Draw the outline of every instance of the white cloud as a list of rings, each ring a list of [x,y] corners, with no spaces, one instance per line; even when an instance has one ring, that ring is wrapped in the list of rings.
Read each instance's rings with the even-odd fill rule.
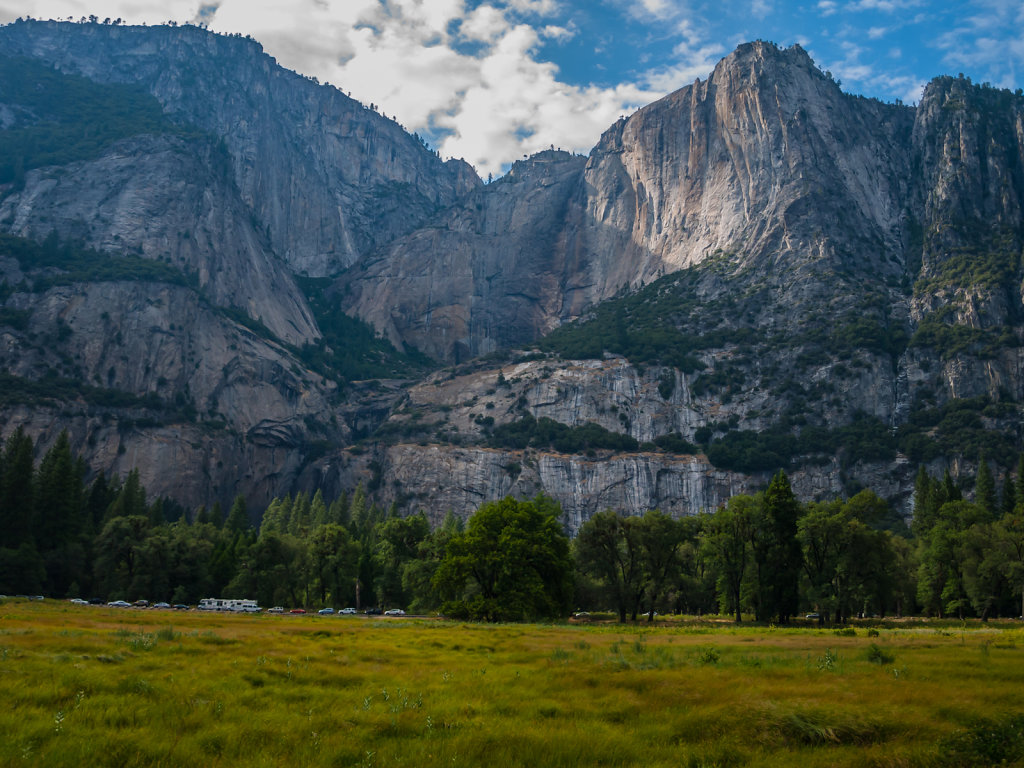
[[[486,42],[494,42],[507,27],[508,23],[504,14],[499,10],[491,6],[483,5],[471,12],[462,22],[459,28],[460,35],[470,40]]]
[[[905,10],[921,6],[924,0],[857,0],[848,5],[847,9],[853,11],[876,11],[888,13]]]
[[[544,38],[560,41],[565,41],[573,38],[577,32],[564,26],[548,25],[541,29],[541,34]]]
[[[519,12],[541,16],[549,16],[557,13],[560,9],[560,3],[555,0],[508,0],[508,7]]]
[[[672,6],[665,0],[640,0],[640,4],[642,8],[643,12],[658,17],[662,17],[672,12]]]
[[[9,18],[0,16],[0,20],[10,21],[18,17],[29,17],[47,19],[78,19],[95,15],[100,19],[120,17],[132,23],[158,24],[168,20],[189,21],[197,16],[200,4],[199,0],[169,0],[162,2],[151,0],[134,0],[130,2],[123,0],[98,0],[94,2],[87,0],[25,0],[18,3],[17,12],[12,9],[8,10]]]
[[[970,69],[981,74],[977,79],[990,82],[1000,87],[1015,88],[1020,86],[1020,75],[1024,67],[1024,4],[1007,0],[975,0],[969,12],[962,15],[957,25],[939,38],[937,42],[938,49],[944,51],[943,62],[952,69]]]
[[[830,16],[836,13],[838,9],[838,3],[834,0],[819,0],[817,7],[822,16]]]

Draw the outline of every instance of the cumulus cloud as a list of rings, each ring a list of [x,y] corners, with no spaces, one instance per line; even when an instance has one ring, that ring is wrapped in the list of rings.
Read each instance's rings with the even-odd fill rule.
[[[218,32],[251,34],[284,66],[334,84],[427,138],[444,156],[465,157],[482,174],[500,171],[518,157],[552,145],[585,153],[616,118],[708,73],[733,45],[754,37],[796,39],[841,78],[848,90],[915,101],[923,78],[908,69],[931,45],[954,72],[958,67],[998,84],[1011,86],[1024,61],[1024,5],[1018,0],[971,0],[954,14],[958,23],[944,35],[921,36],[934,14],[922,0],[812,0],[807,25],[796,24],[784,15],[786,0],[747,0],[710,7],[690,0],[437,0],[201,0],[22,0],[0,0],[0,22],[27,15],[43,18],[120,17],[131,23],[202,21]],[[565,76],[552,61],[587,48],[595,52],[594,76],[605,78],[596,84],[579,67],[566,65]],[[896,50],[914,51],[894,69]],[[822,30],[821,17],[834,17],[841,22]],[[941,71],[928,64],[924,76]],[[760,17],[755,30],[743,26]]]
[[[544,43],[562,45],[577,34],[571,15],[555,19],[566,7],[560,0],[486,0],[480,4],[459,0],[227,0],[27,0],[16,15],[73,19],[93,13],[125,18],[129,23],[201,21],[216,31],[252,35],[284,66],[333,84],[431,140],[443,156],[464,157],[482,174],[499,172],[517,157],[554,145],[573,151],[589,151],[603,130],[620,116],[699,76],[706,76],[723,50],[721,45],[706,43],[683,16],[687,8],[673,0],[616,0],[624,11],[653,20],[678,24],[679,42],[671,59],[633,77],[631,81],[602,87],[562,82],[557,67],[539,56]]]
[[[1024,4],[1002,0],[981,0],[973,5],[970,12],[963,14],[955,27],[939,37],[937,44],[943,55],[943,61],[953,69],[965,68],[981,72],[981,79],[1001,87],[1012,88],[1020,85],[1020,74],[1024,67]]]

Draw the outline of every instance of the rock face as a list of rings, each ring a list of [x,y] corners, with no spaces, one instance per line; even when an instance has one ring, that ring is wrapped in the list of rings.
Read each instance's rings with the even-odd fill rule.
[[[43,388],[28,404],[5,411],[5,435],[21,424],[47,444],[66,428],[74,446],[88,457],[94,467],[121,474],[137,466],[150,492],[189,500],[221,498],[225,488],[237,488],[260,500],[288,491],[305,461],[305,445],[313,436],[310,423],[328,412],[333,384],[295,365],[294,358],[284,349],[217,313],[187,288],[138,282],[103,282],[53,288],[42,294],[14,293],[6,306],[29,315],[24,331],[0,333],[0,355],[8,372],[29,381],[60,371],[107,397],[96,399],[87,392],[58,406]],[[344,439],[344,432],[335,429],[334,439]],[[109,393],[122,393],[115,401]]]
[[[322,334],[294,275],[334,274],[366,252],[410,229],[481,182],[464,162],[444,162],[396,124],[333,89],[281,69],[252,41],[214,35],[193,27],[145,28],[29,21],[0,28],[0,51],[6,56],[25,56],[58,70],[102,83],[142,85],[182,129],[132,135],[63,165],[30,169],[19,183],[0,185],[0,231],[38,242],[52,235],[112,255],[148,258],[185,276],[174,285],[91,277],[54,289],[41,288],[54,270],[34,270],[14,258],[2,258],[5,291],[0,298],[18,322],[3,328],[3,369],[32,390],[18,408],[1,414],[4,434],[24,423],[47,444],[66,426],[93,468],[119,472],[137,461],[151,493],[172,496],[193,505],[246,492],[257,507],[273,495],[287,492],[326,444],[345,444],[350,431],[336,416],[337,386],[298,360],[294,348],[319,340]],[[38,381],[54,374],[104,392],[90,397],[106,402],[128,402],[130,407],[98,407],[93,401],[58,404]],[[34,111],[6,98],[0,88],[4,129],[33,125]]]
[[[830,460],[793,457],[794,483],[805,496],[827,498],[868,484],[909,512],[910,479],[917,463],[974,462],[980,449],[1006,467],[1020,449],[1024,325],[1021,258],[1024,184],[1022,97],[945,77],[930,83],[917,109],[846,95],[799,50],[758,43],[742,46],[718,65],[708,80],[684,88],[611,127],[583,165],[549,153],[533,158],[448,213],[441,231],[421,230],[397,241],[380,258],[360,264],[341,279],[347,305],[398,340],[412,342],[452,362],[502,344],[527,344],[564,321],[580,318],[580,335],[602,335],[607,348],[653,361],[643,338],[669,331],[693,354],[690,366],[649,368],[642,374],[623,360],[545,360],[550,372],[513,397],[530,413],[573,426],[596,424],[646,442],[675,433],[704,449],[754,432],[851,434],[867,423],[891,435],[895,447],[883,458],[849,438]],[[442,386],[410,390],[420,409],[446,409],[444,427],[431,440],[450,441],[452,428],[465,435],[458,450],[432,449],[437,462],[454,472],[475,461],[484,468],[467,487],[486,487],[499,494],[517,486],[493,467],[521,466],[519,484],[556,493],[571,520],[584,519],[608,499],[635,512],[656,504],[672,510],[681,497],[688,512],[715,505],[737,488],[753,488],[768,479],[748,470],[724,483],[708,479],[713,468],[699,451],[681,463],[643,450],[629,457],[561,457],[567,468],[542,478],[530,453],[466,455],[466,442],[487,442],[479,408],[466,414],[467,398]],[[531,327],[524,327],[519,294],[479,301],[478,268],[487,275],[495,253],[484,237],[496,219],[510,235],[501,241],[502,281],[530,287]],[[421,449],[399,454],[389,447],[378,460],[407,479],[391,497],[413,506],[433,467]],[[615,300],[616,312],[594,311],[600,302],[653,282],[634,303]],[[944,416],[974,397],[967,432]],[[550,272],[510,255],[521,251],[548,260]],[[541,204],[508,206],[499,201],[518,183],[516,198]],[[548,344],[564,358],[587,344]],[[499,424],[520,414],[503,416],[500,400],[486,413]],[[432,247],[447,259],[439,270],[429,268]],[[661,381],[672,382],[668,399],[657,393]],[[664,311],[663,323],[642,317]],[[388,300],[401,293],[401,312]],[[662,341],[661,362],[672,355]],[[675,477],[665,486],[649,478]],[[400,410],[390,423],[405,423]]]
[[[194,274],[199,288],[216,305],[236,308],[265,325],[278,339],[298,345],[315,340],[320,334],[304,298],[284,264],[275,256],[234,188],[227,159],[209,141],[145,136],[122,141],[95,161],[74,163],[57,173],[44,169],[28,172],[24,188],[0,201],[0,220],[7,220],[9,233],[41,241],[53,231],[64,240],[76,238],[101,251],[117,253],[128,250]]]
[[[847,95],[799,49],[751,42],[724,59],[710,75],[610,126],[588,157],[550,151],[516,163],[505,177],[484,186],[464,162],[442,161],[400,126],[339,92],[281,69],[254,42],[195,29],[30,22],[0,27],[0,50],[108,84],[139,84],[158,101],[176,129],[126,135],[90,155],[29,171],[0,187],[0,234],[38,243],[54,234],[126,263],[139,256],[161,266],[165,278],[77,273],[0,249],[0,371],[17,390],[0,410],[3,434],[22,424],[46,447],[64,427],[94,469],[121,472],[138,465],[148,489],[194,505],[246,493],[254,509],[274,495],[319,487],[334,494],[364,481],[377,502],[442,518],[449,509],[465,517],[489,498],[547,492],[562,502],[570,532],[606,506],[637,513],[656,506],[679,516],[715,507],[734,493],[757,489],[782,465],[805,498],[829,498],[869,485],[905,510],[917,463],[957,468],[984,450],[1005,467],[1020,449],[1024,379],[1024,98],[948,77],[932,81],[916,109]],[[327,306],[365,319],[387,338],[453,365],[420,381],[336,382],[353,376],[315,364],[350,341],[329,331]],[[596,448],[548,441],[512,446],[507,435],[548,418],[570,434],[614,435]],[[0,88],[0,131],[17,129],[32,115]],[[307,276],[331,278],[325,302],[310,299]],[[523,356],[508,349],[537,343],[540,350]]]
[[[394,344],[408,343],[436,357],[457,362],[530,339],[553,327],[561,313],[571,269],[559,244],[570,199],[577,188],[585,158],[548,150],[515,165],[505,177],[479,190],[423,228],[367,260],[342,278],[339,285],[347,307],[387,334]]]
[[[913,110],[849,96],[818,70],[800,48],[780,50],[765,42],[743,46],[721,62],[706,82],[699,81],[621,120],[606,132],[586,161],[546,152],[514,166],[508,176],[484,188],[447,214],[438,227],[413,233],[345,277],[344,284],[356,288],[346,300],[352,311],[388,333],[396,341],[407,341],[451,361],[509,344],[528,342],[594,304],[660,276],[722,254],[738,255],[734,267],[766,273],[800,268],[800,263],[824,258],[897,277],[902,273]],[[495,278],[503,289],[491,297],[486,289]],[[402,295],[398,310],[390,299]]]
[[[267,235],[273,251],[297,273],[319,276],[334,274],[374,248],[415,227],[433,213],[481,183],[470,167],[462,161],[443,162],[395,123],[331,87],[321,85],[279,67],[254,41],[211,34],[195,27],[131,27],[34,21],[0,28],[0,45],[7,55],[32,56],[64,71],[106,83],[139,83],[154,94],[169,113],[224,140],[241,197]]]

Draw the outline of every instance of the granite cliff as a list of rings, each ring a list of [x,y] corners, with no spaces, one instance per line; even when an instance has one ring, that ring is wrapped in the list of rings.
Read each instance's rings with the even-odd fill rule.
[[[587,158],[549,150],[515,164],[505,176],[484,186],[465,163],[442,160],[397,124],[330,88],[281,69],[252,41],[197,29],[24,22],[0,28],[0,51],[44,84],[137,99],[152,117],[80,152],[0,170],[0,368],[7,390],[0,405],[4,435],[21,423],[46,446],[65,428],[94,469],[122,472],[137,464],[149,489],[193,505],[243,492],[256,509],[273,495],[320,486],[335,493],[364,481],[378,502],[440,518],[450,509],[466,516],[487,498],[548,492],[562,502],[569,531],[603,507],[691,514],[762,484],[770,472],[784,465],[802,497],[832,497],[868,484],[905,511],[917,463],[957,469],[982,451],[1005,468],[1020,450],[1024,377],[1023,231],[1024,98],[957,78],[936,78],[915,108],[847,95],[799,49],[749,43],[723,59],[712,74],[611,125]],[[362,318],[397,348],[427,353],[401,375],[354,383],[356,337],[372,340],[371,357],[401,356],[340,311]],[[52,123],[34,96],[0,85],[0,128],[13,138]]]

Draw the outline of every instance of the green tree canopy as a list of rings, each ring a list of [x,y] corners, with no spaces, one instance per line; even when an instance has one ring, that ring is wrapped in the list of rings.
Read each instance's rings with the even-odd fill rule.
[[[569,552],[569,543],[558,522],[561,506],[549,498],[540,495],[529,501],[507,497],[500,501],[485,503],[470,519],[465,531],[452,537],[433,580],[435,588],[457,595],[443,607],[447,614],[487,621],[522,620],[556,617],[568,612],[572,595],[573,567]]]

